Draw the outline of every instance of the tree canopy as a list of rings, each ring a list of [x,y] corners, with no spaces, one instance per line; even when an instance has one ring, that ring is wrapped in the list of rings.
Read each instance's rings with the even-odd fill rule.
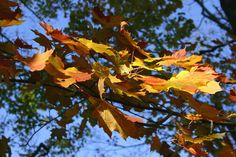
[[[197,156],[236,156],[236,128],[236,110],[235,106],[236,98],[236,45],[235,2],[231,0],[219,0],[218,4],[197,0],[193,0],[187,5],[194,5],[200,8],[202,17],[199,24],[183,9],[187,3],[180,0],[115,1],[111,0],[97,1],[70,1],[66,0],[44,1],[21,0],[17,1],[0,0],[0,35],[2,39],[0,43],[0,112],[1,116],[0,125],[0,157],[16,155],[25,156],[75,156],[80,149],[87,146],[86,140],[93,137],[96,125],[100,127],[109,137],[115,141],[117,137],[125,140],[131,138],[143,141],[142,145],[149,145],[150,151],[154,151],[164,156],[181,156],[181,153]],[[23,36],[10,36],[5,30],[13,30],[29,20],[28,16],[34,16],[39,22],[36,28],[29,28],[23,32],[26,37],[31,31],[34,35],[32,40],[25,40]],[[62,17],[68,19],[68,26],[63,30],[58,27],[59,23],[49,23],[53,19]],[[202,25],[214,25],[218,33],[206,31],[208,35],[201,34],[200,29]],[[50,131],[38,143],[30,142],[41,132]],[[119,145],[114,141],[114,147]]]

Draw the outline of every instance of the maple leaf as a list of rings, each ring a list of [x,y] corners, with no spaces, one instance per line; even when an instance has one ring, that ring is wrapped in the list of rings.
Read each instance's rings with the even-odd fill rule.
[[[131,34],[126,30],[125,31],[125,26],[128,25],[127,22],[124,21],[120,23],[120,33],[119,40],[124,46],[125,47],[130,47],[131,50],[135,52],[134,55],[139,58],[150,58],[150,54],[138,46],[138,42],[134,41],[132,37],[131,38]]]
[[[64,69],[64,64],[61,59],[60,57],[56,56],[51,56],[49,60],[49,62],[45,68],[45,69],[48,73],[54,77],[54,82],[66,88],[73,84],[77,82],[81,82],[86,81],[91,79],[91,77],[92,73],[90,71],[86,72],[83,72],[78,70],[74,67],[70,67],[66,69]]]
[[[14,43],[18,48],[32,49],[33,48],[32,45],[30,45],[21,39],[19,38],[17,38]]]
[[[120,16],[115,16],[111,15],[105,16],[102,11],[101,11],[99,7],[95,7],[92,11],[93,17],[100,23],[105,27],[107,28],[111,28],[115,26],[119,26],[120,22],[124,20],[124,18]]]
[[[103,44],[99,44],[94,42],[91,40],[90,40],[83,38],[78,38],[80,39],[76,39],[80,42],[87,47],[89,48],[87,49],[92,49],[97,53],[105,54],[109,56],[115,56],[114,52],[116,51],[111,47]]]
[[[78,41],[74,40],[76,39],[71,38],[68,36],[64,34],[62,34],[60,30],[56,29],[55,29],[50,25],[46,23],[41,23],[40,25],[46,30],[48,35],[49,35],[54,39],[61,42],[66,45],[72,50],[76,51],[79,54],[83,56],[85,56],[89,54],[89,48],[84,45]]]
[[[230,93],[229,98],[231,101],[236,102],[236,89],[235,91],[232,87],[232,89],[230,89]]]
[[[201,67],[193,67],[189,70],[191,71],[186,70],[182,71],[175,76],[172,76],[169,80],[165,80],[160,78],[149,76],[142,76],[140,75],[141,78],[136,78],[144,81],[144,84],[140,85],[145,89],[145,87],[147,91],[153,93],[158,93],[163,90],[168,90],[172,88],[187,92],[191,94],[193,94],[199,91],[206,93],[213,94],[219,91],[221,91],[221,88],[218,83],[214,81],[214,78],[217,78],[216,73],[212,70],[207,68],[208,70],[205,69]]]
[[[145,129],[140,126],[139,126],[131,120],[129,119],[134,119],[134,118],[126,115],[119,111],[117,108],[106,102],[93,97],[90,97],[89,100],[95,107],[95,109],[93,113],[93,115],[98,121],[100,125],[109,136],[111,137],[112,133],[112,131],[116,131],[120,133],[121,136],[125,139],[130,136],[130,137],[135,138],[137,139],[141,137],[145,134]],[[136,117],[135,120],[136,122],[137,120],[137,118]],[[141,121],[142,120],[138,120],[139,121]]]
[[[22,23],[23,22],[25,21],[18,19],[22,17],[21,11],[18,6],[15,10],[16,11],[12,11],[11,7],[15,7],[19,5],[17,3],[6,0],[1,0],[0,13],[0,27],[4,27],[9,26],[18,25]]]
[[[57,121],[57,124],[63,127],[65,127],[65,125],[72,122],[72,118],[79,113],[79,109],[80,109],[78,104],[75,104],[73,107],[67,110],[66,111],[63,115],[62,119],[59,121]]]
[[[164,156],[173,156],[174,154],[175,153],[171,150],[169,145],[165,142],[162,143],[159,138],[158,136],[154,136],[153,138],[152,136],[151,151],[152,151],[156,150],[157,152]]]
[[[185,118],[191,121],[198,121],[203,119],[201,114],[188,114],[184,116]]]
[[[143,60],[136,57],[133,57],[136,59],[132,62],[132,66],[135,66],[145,69],[149,70],[160,71],[164,69],[160,66],[156,64],[152,65],[146,65],[144,61]]]
[[[223,143],[223,147],[221,148],[219,153],[219,157],[223,157],[227,156],[234,157],[236,156],[236,150],[232,148],[232,146],[226,143]]]
[[[212,134],[205,136],[194,138],[193,138],[190,136],[183,135],[184,140],[195,144],[200,144],[204,142],[205,141],[212,141],[216,139],[223,139],[223,138],[225,135],[225,133],[214,133],[216,134]]]
[[[160,59],[162,60],[158,62],[158,64],[164,66],[168,66],[173,65],[185,68],[193,66],[198,62],[200,62],[202,60],[202,56],[193,55],[189,57],[186,57],[186,51],[185,49],[181,49],[181,50],[175,52],[170,56],[165,56]]]
[[[31,57],[26,58],[22,57],[18,52],[15,56],[15,60],[16,59],[22,62],[30,68],[30,71],[39,71],[43,70],[46,66],[48,60],[51,55],[52,55],[53,51],[54,50],[50,49],[43,53],[39,53],[39,52],[35,54]]]
[[[179,145],[183,147],[184,149],[185,150],[191,154],[195,156],[205,156],[209,153],[207,151],[203,150],[202,149],[202,144],[186,143],[184,138],[183,135],[184,134],[178,134],[177,132],[176,137],[175,135],[177,141]]]
[[[0,81],[2,77],[1,77],[2,74],[3,76],[3,78],[6,80],[4,81],[9,81],[9,78],[14,78],[18,71],[16,69],[14,62],[12,60],[6,59],[3,60],[0,58]]]
[[[41,33],[40,33],[36,30],[31,30],[39,37],[37,37],[33,40],[35,41],[40,44],[40,45],[45,47],[45,50],[52,49],[51,43],[49,39],[44,35]]]
[[[202,103],[194,99],[191,94],[184,92],[176,92],[176,94],[177,94],[184,100],[189,103],[189,104],[193,109],[197,111],[198,115],[199,113],[203,119],[211,120],[216,121],[223,121],[224,119],[224,118],[219,116],[220,111],[219,111],[215,108],[205,103]]]

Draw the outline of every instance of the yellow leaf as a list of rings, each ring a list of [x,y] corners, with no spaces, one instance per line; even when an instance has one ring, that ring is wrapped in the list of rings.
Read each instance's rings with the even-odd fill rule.
[[[160,66],[156,64],[155,64],[151,66],[145,65],[144,61],[136,57],[135,56],[135,61],[132,62],[132,66],[136,66],[144,69],[151,70],[160,71],[164,69]]]
[[[98,120],[99,124],[110,137],[111,137],[112,133],[112,131],[117,131],[125,140],[127,137],[131,137],[137,139],[143,136],[145,132],[144,128],[131,121],[130,119],[134,118],[129,116],[128,116],[119,111],[117,108],[106,102],[93,97],[90,97],[89,100],[95,107],[95,109],[93,113],[93,116]]]
[[[99,78],[98,83],[98,87],[100,98],[103,99],[103,97],[102,96],[105,91],[104,86],[104,84],[105,78]]]
[[[216,74],[212,69],[203,67],[194,67],[189,70],[191,71],[186,70],[182,71],[178,74],[175,76],[173,76],[168,80],[161,79],[156,77],[148,76],[138,76],[141,78],[137,78],[145,82],[143,86],[142,84],[143,87],[147,86],[145,84],[150,85],[154,89],[150,90],[150,86],[149,87],[149,91],[153,91],[153,92],[158,93],[163,90],[168,90],[172,88],[187,92],[191,94],[193,94],[199,91],[211,94],[213,94],[219,91],[221,91],[221,89],[218,83],[214,81],[214,78],[217,78]]]
[[[115,56],[114,52],[115,52],[112,47],[102,44],[100,44],[96,43],[91,40],[90,40],[83,38],[79,38],[78,41],[82,43],[84,45],[90,49],[92,49],[97,53],[105,54],[109,56]]]
[[[24,22],[24,20],[20,20],[8,19],[2,19],[4,20],[0,20],[0,27],[4,27],[16,25],[19,25]]]
[[[184,116],[185,118],[189,120],[194,121],[202,120],[203,119],[201,114],[188,114]]]
[[[205,136],[201,137],[193,138],[189,136],[183,135],[185,141],[186,141],[196,144],[200,144],[204,142],[205,141],[212,141],[216,139],[222,139],[225,135],[225,133],[214,133],[216,134],[212,134]]]
[[[86,81],[90,79],[92,74],[90,71],[86,72],[82,72],[78,70],[74,67],[70,67],[66,69],[64,69],[64,65],[60,57],[56,56],[51,56],[47,65],[45,69],[48,73],[54,77],[54,82],[66,88],[73,84],[77,82],[81,82]]]

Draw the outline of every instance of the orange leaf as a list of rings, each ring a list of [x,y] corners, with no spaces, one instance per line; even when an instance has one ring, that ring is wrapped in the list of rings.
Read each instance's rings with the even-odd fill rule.
[[[83,56],[85,56],[89,54],[89,48],[84,45],[80,42],[73,39],[66,35],[61,33],[62,32],[57,29],[55,29],[50,25],[46,23],[41,23],[40,25],[46,30],[48,35],[49,35],[56,40],[61,42],[68,46],[70,49],[75,51],[79,54]]]
[[[190,153],[191,154],[195,156],[205,156],[209,153],[206,151],[202,150],[202,145],[200,144],[190,144],[192,145],[184,146],[184,149]]]
[[[220,149],[219,156],[220,157],[227,157],[225,156],[230,157],[236,157],[236,150],[232,148],[233,147],[228,144],[224,144],[224,146]]]
[[[34,57],[23,58],[18,52],[15,56],[16,59],[22,62],[26,65],[29,66],[30,70],[30,71],[34,72],[32,71],[40,71],[44,69],[50,56],[51,56],[53,52],[52,48],[51,50],[49,50],[43,53],[36,53],[36,54],[32,56]]]
[[[89,72],[82,72],[78,70],[74,67],[70,67],[66,69],[64,69],[64,65],[60,57],[56,56],[51,56],[47,65],[45,69],[48,73],[54,77],[54,82],[66,88],[73,84],[77,82],[81,82],[86,81],[90,79],[92,74],[89,70]]]

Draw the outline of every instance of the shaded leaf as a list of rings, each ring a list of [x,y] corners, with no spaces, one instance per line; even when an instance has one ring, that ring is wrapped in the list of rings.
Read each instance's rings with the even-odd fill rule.
[[[92,11],[93,17],[100,23],[105,27],[110,28],[114,27],[115,26],[119,26],[120,22],[124,20],[124,18],[120,16],[115,16],[111,15],[105,16],[102,11],[101,11],[99,7],[95,7]]]

